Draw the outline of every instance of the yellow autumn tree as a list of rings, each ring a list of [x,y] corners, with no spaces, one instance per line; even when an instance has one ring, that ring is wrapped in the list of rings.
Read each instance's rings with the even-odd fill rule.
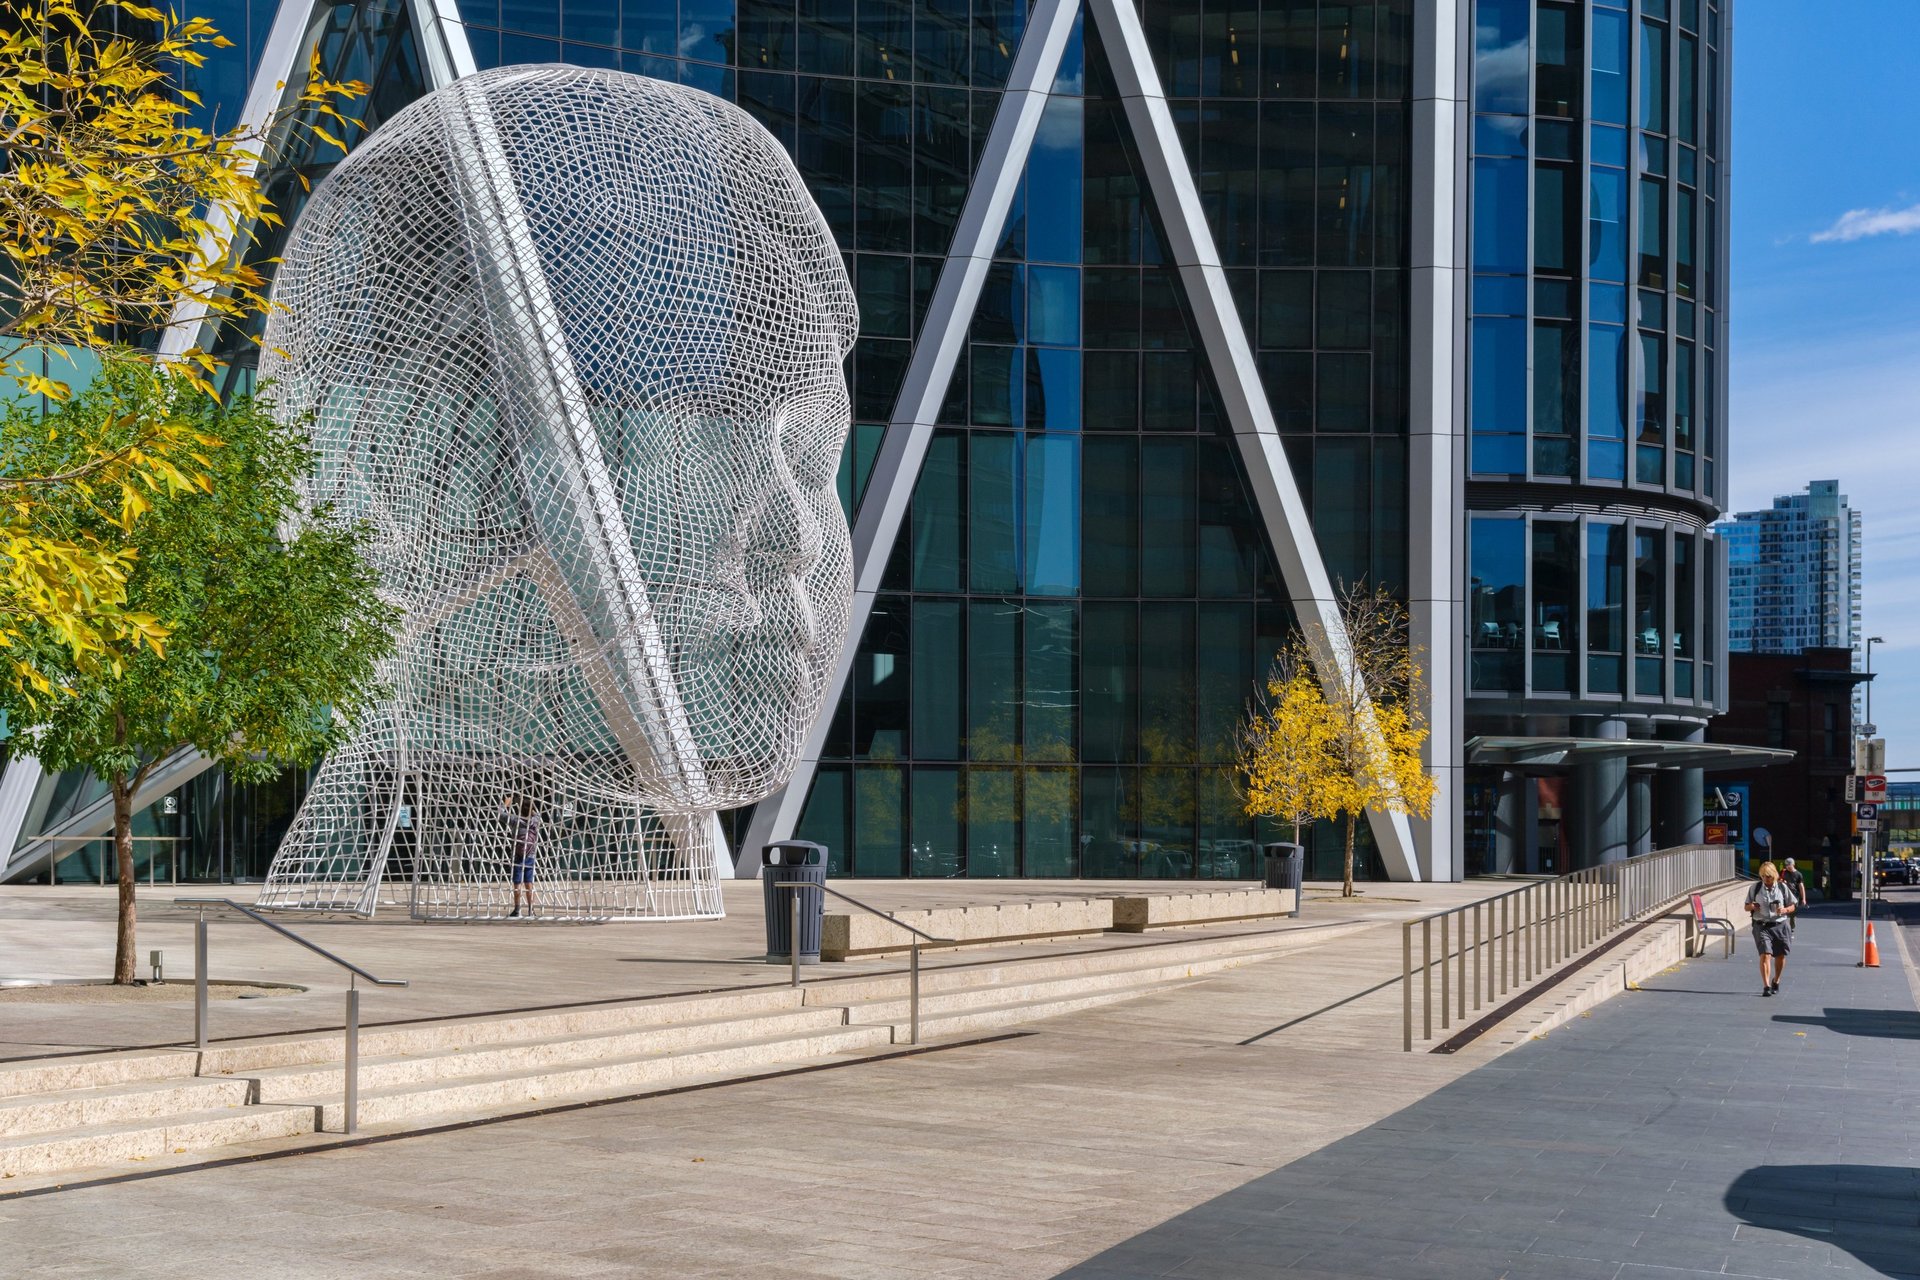
[[[1352,896],[1356,823],[1366,813],[1398,813],[1424,817],[1430,812],[1437,785],[1420,759],[1429,730],[1420,707],[1423,682],[1405,608],[1386,591],[1355,586],[1342,591],[1337,604],[1345,635],[1330,636],[1320,629],[1296,632],[1274,662],[1262,698],[1256,699],[1242,732],[1241,761],[1248,813],[1293,822],[1296,827],[1315,818],[1344,819],[1343,896]]]
[[[234,226],[277,224],[256,173],[269,141],[297,127],[337,146],[326,125],[347,120],[335,106],[364,94],[364,85],[326,79],[315,52],[308,81],[275,117],[213,133],[192,123],[201,101],[182,83],[182,72],[233,46],[209,22],[122,0],[0,0],[0,369],[21,393],[63,403],[71,392],[62,371],[80,368],[79,353],[117,364],[145,363],[150,377],[212,391],[213,357],[195,344],[164,363],[151,350],[152,339],[177,323],[220,326],[267,310],[266,280],[235,243]],[[16,687],[51,691],[36,651],[52,643],[78,662],[114,668],[141,648],[160,652],[168,630],[155,618],[128,607],[126,587],[133,554],[125,544],[82,532],[104,511],[124,531],[159,497],[208,487],[206,450],[218,446],[186,416],[90,415],[86,438],[59,441],[71,464],[54,473],[35,473],[21,459],[42,455],[60,427],[50,419],[0,441],[0,637]]]

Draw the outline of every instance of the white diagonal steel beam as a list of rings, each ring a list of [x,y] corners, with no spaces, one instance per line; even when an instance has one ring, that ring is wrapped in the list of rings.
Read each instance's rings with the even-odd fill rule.
[[[909,364],[905,379],[853,525],[852,542],[856,579],[847,643],[840,656],[820,714],[809,731],[792,778],[756,807],[737,864],[741,875],[757,873],[764,844],[792,833],[814,778],[829,727],[848,683],[888,558],[903,525],[910,498],[1012,200],[1016,192],[1079,8],[1078,0],[1038,0],[1032,9]]]

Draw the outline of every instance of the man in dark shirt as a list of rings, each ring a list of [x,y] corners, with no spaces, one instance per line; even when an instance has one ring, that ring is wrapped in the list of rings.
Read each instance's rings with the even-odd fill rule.
[[[1795,896],[1798,907],[1804,909],[1808,901],[1804,876],[1797,870],[1795,858],[1786,858],[1781,875],[1781,880]],[[1797,912],[1788,918],[1790,932],[1797,931]]]

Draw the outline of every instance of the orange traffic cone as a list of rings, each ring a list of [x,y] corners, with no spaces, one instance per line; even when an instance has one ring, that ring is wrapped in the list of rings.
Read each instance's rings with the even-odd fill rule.
[[[1863,967],[1880,967],[1879,955],[1873,932],[1873,924],[1868,922],[1864,950]]]

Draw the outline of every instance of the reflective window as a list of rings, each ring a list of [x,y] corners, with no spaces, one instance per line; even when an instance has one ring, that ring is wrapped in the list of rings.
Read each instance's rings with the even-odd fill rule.
[[[1580,85],[1584,77],[1585,65],[1582,46],[1582,14],[1578,8],[1548,0],[1541,0],[1537,8],[1536,28],[1535,111],[1544,116],[1572,117],[1580,114]]]
[[[1663,530],[1642,528],[1635,532],[1634,629],[1630,638],[1635,656],[1635,695],[1664,695],[1664,657],[1668,649],[1665,551],[1667,536]]]
[[[1624,692],[1624,673],[1626,589],[1626,529],[1623,525],[1592,522],[1587,529],[1587,633],[1588,637],[1587,690],[1589,694],[1618,695]]]
[[[1533,390],[1533,427],[1535,435],[1535,471],[1541,474],[1571,476],[1578,474],[1574,439],[1580,422],[1579,328],[1569,323],[1537,322],[1534,327]]]
[[[1077,593],[1080,562],[1080,441],[1070,436],[1047,436],[1026,440],[1024,529],[1025,589],[1031,595],[1068,596]]]
[[[1474,30],[1474,110],[1485,112],[1526,113],[1528,109],[1530,3],[1526,0],[1476,0],[1473,6]]]
[[[1521,691],[1521,660],[1525,643],[1525,578],[1526,572],[1525,521],[1519,518],[1475,515],[1471,520],[1468,614],[1472,649],[1472,689],[1482,691]]]
[[[1665,286],[1665,190],[1666,184],[1656,179],[1643,178],[1639,184],[1638,250],[1638,283],[1649,288],[1660,288]]]
[[[1589,474],[1597,479],[1625,480],[1627,351],[1625,330],[1615,326],[1595,324],[1588,327],[1588,402]]]
[[[1596,121],[1623,125],[1627,123],[1629,68],[1630,59],[1628,17],[1624,14],[1596,8],[1592,14],[1593,65],[1591,118]]]
[[[1580,567],[1579,527],[1575,521],[1535,520],[1532,529],[1532,615],[1530,625],[1532,652],[1532,688],[1537,691],[1574,692],[1575,659],[1580,650],[1578,591]]]
[[[1636,481],[1643,484],[1665,484],[1665,352],[1664,341],[1659,335],[1641,332],[1639,336],[1640,358],[1636,367],[1636,440]]]
[[[1667,28],[1663,25],[1648,21],[1641,24],[1641,65],[1640,69],[1639,122],[1643,129],[1660,133],[1667,133]]]
[[[1494,319],[1482,317],[1472,321],[1472,375],[1471,379],[1473,450],[1472,467],[1477,472],[1523,473],[1527,391],[1526,362],[1526,323],[1518,319]]]
[[[1673,577],[1674,615],[1672,645],[1676,661],[1674,665],[1674,696],[1682,698],[1694,697],[1694,659],[1698,650],[1695,541],[1692,533],[1680,532],[1673,536]]]
[[[1524,160],[1483,158],[1474,161],[1473,216],[1473,258],[1475,271],[1524,275],[1528,268],[1527,247],[1528,166]]]
[[[1624,171],[1595,167],[1590,172],[1589,237],[1589,267],[1592,278],[1623,283],[1627,278],[1627,179]]]

